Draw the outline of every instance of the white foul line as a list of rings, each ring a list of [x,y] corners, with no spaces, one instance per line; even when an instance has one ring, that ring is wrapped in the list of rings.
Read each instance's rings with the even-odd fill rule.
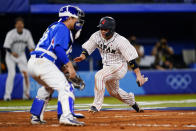
[[[144,106],[147,105],[156,105],[160,104],[177,103],[196,103],[196,99],[187,99],[189,100],[185,100],[171,101],[146,101],[138,102],[139,104]],[[9,106],[5,107],[0,107],[0,110],[24,110],[22,111],[26,110],[30,110],[31,106]],[[127,106],[126,104],[103,104],[104,107],[118,107]],[[90,104],[75,104],[75,106],[73,107],[80,108],[88,108],[92,105]],[[57,105],[51,105],[47,106],[47,108],[48,110],[57,109]]]

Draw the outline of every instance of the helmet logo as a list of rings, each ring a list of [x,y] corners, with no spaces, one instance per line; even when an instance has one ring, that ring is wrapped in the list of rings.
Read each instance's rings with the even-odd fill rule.
[[[100,23],[105,24],[106,20],[105,19]]]

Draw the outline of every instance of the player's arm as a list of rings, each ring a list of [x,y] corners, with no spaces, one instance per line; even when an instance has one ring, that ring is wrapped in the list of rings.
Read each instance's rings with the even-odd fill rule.
[[[122,54],[126,60],[127,60],[130,65],[130,66],[133,70],[136,75],[137,79],[138,80],[136,80],[139,86],[142,86],[147,80],[148,79],[143,77],[145,76],[141,75],[141,73],[139,67],[136,62],[135,60],[138,56],[136,49],[127,41],[129,40],[122,39],[124,40],[123,43],[119,44],[119,49]]]
[[[5,48],[6,51],[10,53],[12,53],[11,49],[9,48]]]
[[[79,62],[85,60],[89,55],[86,49],[83,49],[83,50],[80,56],[75,58],[74,60],[75,62]]]
[[[8,52],[12,55],[17,58],[18,56],[18,54],[14,52],[12,52],[10,48],[5,48],[7,52]]]
[[[95,32],[89,39],[89,40],[85,42],[82,46],[82,52],[80,56],[75,58],[74,61],[77,62],[83,61],[85,59],[97,48],[97,45],[95,41]]]
[[[12,55],[17,58],[18,56],[18,54],[14,52],[11,51],[11,45],[13,41],[12,37],[12,33],[10,32],[8,32],[5,39],[4,46],[4,47],[6,50],[8,52]]]
[[[148,79],[149,78],[144,78],[144,75],[141,75],[141,73],[139,67],[136,62],[135,59],[130,61],[129,62],[130,66],[133,70],[136,75],[137,79],[136,81],[137,81],[138,86],[142,86]]]
[[[56,55],[57,55],[58,59],[59,59],[60,63],[62,63],[65,68],[66,66],[66,68],[70,75],[70,78],[75,78],[76,74],[76,73],[72,64],[69,60],[68,56],[67,56],[65,51],[60,45],[56,45],[58,46],[55,46],[54,50]]]
[[[72,64],[69,60],[68,55],[67,57],[66,51],[68,48],[69,43],[70,37],[69,39],[70,33],[71,32],[67,29],[61,28],[63,27],[58,27],[57,31],[54,37],[54,51],[57,56],[58,60],[59,59],[60,64],[66,67],[68,72],[69,72],[70,78],[75,78],[76,74],[75,70]]]

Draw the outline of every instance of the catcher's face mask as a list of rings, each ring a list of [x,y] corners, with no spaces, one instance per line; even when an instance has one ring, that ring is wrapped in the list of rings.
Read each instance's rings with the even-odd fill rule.
[[[73,17],[78,19],[79,20],[75,23],[74,27],[74,30],[78,31],[78,30],[82,29],[83,25],[84,25],[84,21],[83,19],[85,15],[83,11],[79,8],[75,6],[67,5],[69,6],[65,6],[60,9],[59,14],[60,20],[58,20],[62,22],[65,21],[70,17]]]

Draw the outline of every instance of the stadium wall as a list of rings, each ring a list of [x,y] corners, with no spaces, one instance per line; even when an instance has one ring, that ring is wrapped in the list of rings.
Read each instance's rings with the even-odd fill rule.
[[[133,72],[128,72],[125,77],[121,80],[120,81],[120,87],[126,91],[129,92],[134,92],[136,96],[137,95],[161,94],[183,94],[196,93],[196,80],[195,82],[196,74],[196,70],[177,70],[167,71],[143,70],[142,73],[143,74],[149,78],[149,81],[142,87],[138,87],[136,83],[136,78]],[[96,72],[91,72],[81,71],[77,73],[82,77],[86,84],[86,88],[82,91],[75,90],[75,93],[76,97],[90,97],[94,96],[94,76]],[[17,74],[14,81],[14,87],[12,95],[13,100],[14,99],[21,99],[23,90],[22,86],[22,76],[19,74]],[[7,74],[4,74],[0,75],[0,99],[3,99],[4,92],[5,90],[5,85]],[[31,78],[30,79],[31,86],[30,93],[31,98],[34,98],[38,89],[41,86]],[[53,93],[53,97],[57,97],[57,92]],[[109,94],[106,90],[105,95],[109,97]]]

